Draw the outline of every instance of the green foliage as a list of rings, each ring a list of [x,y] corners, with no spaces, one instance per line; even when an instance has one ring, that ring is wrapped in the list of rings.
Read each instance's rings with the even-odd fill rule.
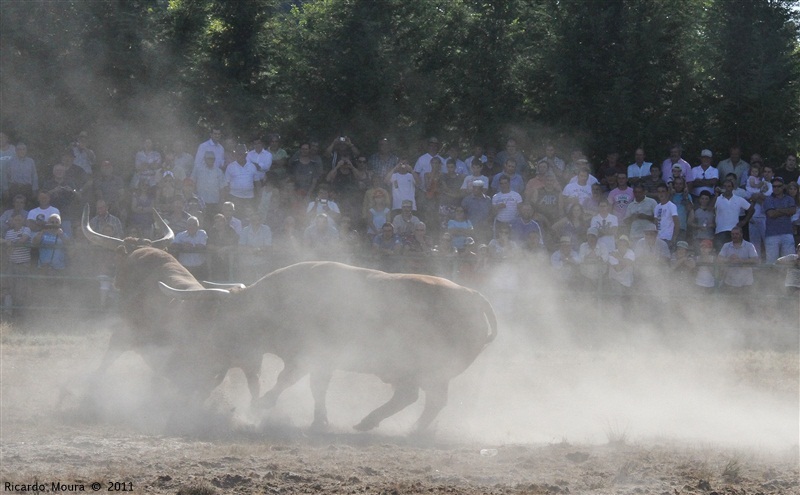
[[[493,2],[484,0],[315,0],[311,1],[249,0],[241,3],[222,0],[116,0],[107,2],[0,2],[0,90],[3,126],[17,136],[36,134],[44,142],[63,143],[79,129],[94,127],[101,133],[139,137],[191,132],[201,137],[209,124],[223,124],[227,134],[246,140],[258,133],[278,130],[292,142],[312,136],[322,140],[346,131],[368,148],[382,135],[394,136],[406,149],[415,150],[418,140],[433,134],[467,148],[473,142],[497,144],[504,136],[515,133],[535,156],[545,139],[582,147],[596,158],[614,147],[625,155],[642,145],[658,160],[672,141],[689,145],[689,159],[705,146],[723,150],[734,141],[774,159],[800,146],[800,58],[797,13],[786,0],[546,0]]]

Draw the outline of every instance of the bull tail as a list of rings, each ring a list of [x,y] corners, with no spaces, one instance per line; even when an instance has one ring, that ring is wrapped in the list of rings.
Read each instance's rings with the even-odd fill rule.
[[[487,345],[495,339],[497,335],[497,321],[495,313],[491,304],[484,296],[480,295],[478,296],[482,299],[481,304],[485,317],[488,322],[489,326],[489,331],[484,345]]]

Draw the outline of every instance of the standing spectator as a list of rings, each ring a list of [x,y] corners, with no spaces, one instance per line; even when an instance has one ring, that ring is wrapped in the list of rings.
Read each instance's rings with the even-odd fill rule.
[[[373,191],[374,200],[373,205],[369,208],[367,218],[366,216],[367,226],[367,234],[372,237],[379,234],[381,230],[381,226],[390,220],[391,211],[388,207],[388,202],[387,193],[381,189],[377,189]]]
[[[293,179],[295,184],[296,194],[303,196],[308,200],[316,189],[323,172],[322,164],[314,160],[311,154],[311,147],[309,142],[302,142],[297,157],[289,163],[288,172]]]
[[[242,210],[249,210],[253,209],[257,206],[256,199],[260,188],[260,184],[256,177],[258,171],[255,165],[247,161],[246,151],[242,145],[236,145],[231,149],[234,161],[228,164],[225,170],[225,177],[228,184],[228,199],[236,204],[237,209]]]
[[[441,204],[445,207],[445,211],[450,215],[452,215],[454,208],[460,204],[462,198],[461,187],[464,182],[465,176],[458,172],[456,163],[454,159],[450,158],[446,161],[445,173],[441,176],[440,187],[440,198]]]
[[[343,214],[352,218],[358,218],[361,204],[361,184],[366,180],[367,176],[366,172],[358,168],[350,159],[344,158],[338,162],[334,168],[328,173],[325,179],[330,186],[332,196],[337,202]],[[366,158],[360,157],[355,161],[360,165],[366,165]]]
[[[26,198],[20,194],[13,198],[12,208],[4,211],[0,217],[0,238],[4,237],[6,232],[11,226],[11,219],[17,215],[22,215],[24,224],[28,216],[28,210],[26,210]]]
[[[696,246],[700,241],[713,239],[715,230],[715,212],[712,203],[712,196],[710,192],[703,190],[698,197],[698,206],[695,210],[690,222],[693,232],[693,238]]]
[[[465,212],[467,218],[472,224],[475,231],[476,241],[485,242],[491,238],[491,222],[492,199],[485,194],[485,182],[482,180],[476,180],[472,182],[471,193],[462,199],[461,205]]]
[[[387,184],[391,186],[392,200],[392,211],[401,209],[403,201],[411,201],[412,205],[412,210],[416,211],[417,207],[415,197],[416,193],[416,189],[419,183],[416,174],[413,174],[410,165],[407,160],[401,159],[395,167],[389,171],[385,179]]]
[[[5,311],[12,313],[12,308],[19,308],[24,306],[29,297],[28,284],[28,278],[30,274],[31,252],[30,242],[32,238],[32,232],[25,224],[25,217],[22,212],[15,212],[11,215],[9,228],[5,232],[0,242],[3,246],[3,254],[8,257],[2,261],[4,270],[10,276],[7,280],[3,280],[2,287],[6,294],[2,302]]]
[[[679,166],[681,170],[681,173],[684,178],[691,178],[691,165],[682,158],[682,146],[675,144],[669,149],[669,157],[662,162],[661,171],[661,180],[666,183],[671,182],[674,167]]]
[[[273,170],[280,176],[282,176],[288,164],[289,158],[288,153],[281,147],[281,138],[279,134],[271,134],[269,137],[269,144],[267,149],[272,155],[273,160],[271,170]]]
[[[477,162],[481,164],[481,169],[488,159],[484,152],[483,147],[479,145],[475,145],[473,148],[472,155],[468,157],[463,161],[466,166],[468,171],[473,171],[472,165]]]
[[[128,228],[134,228],[143,237],[151,237],[153,222],[153,218],[152,211],[155,204],[154,199],[151,193],[151,189],[145,182],[141,182],[135,190],[131,199],[130,212],[128,220]]]
[[[498,223],[509,225],[514,219],[518,217],[518,206],[523,203],[522,197],[518,192],[511,190],[511,179],[507,176],[503,176],[499,178],[498,186],[500,190],[492,196],[492,211],[496,228]]]
[[[4,206],[8,200],[9,196],[7,191],[8,187],[6,180],[6,168],[10,160],[16,155],[14,146],[10,142],[9,136],[4,131],[0,131],[0,193],[3,199]]]
[[[619,153],[615,151],[610,151],[607,155],[605,161],[601,163],[598,169],[598,178],[605,191],[608,192],[617,187],[617,174],[627,174],[627,167],[623,165],[619,161]]]
[[[121,239],[125,236],[124,229],[120,219],[110,214],[108,206],[105,200],[99,199],[96,203],[96,215],[90,220],[89,224],[93,231],[98,232],[102,232],[107,226],[110,227],[110,236]]]
[[[215,166],[215,157],[214,152],[209,150],[205,152],[201,165],[193,170],[191,178],[195,185],[196,193],[200,200],[203,202],[206,219],[212,219],[215,214],[221,212],[221,205],[226,199],[226,187],[228,183],[226,178],[220,167]]]
[[[492,178],[491,187],[493,192],[499,192],[499,181],[501,177],[506,177],[509,179],[511,190],[521,195],[522,195],[525,189],[525,183],[523,177],[517,172],[519,165],[514,159],[508,159],[503,165],[503,171],[497,174]]]
[[[726,243],[731,241],[731,231],[735,226],[741,228],[748,223],[750,218],[753,214],[754,210],[750,202],[740,196],[734,194],[735,185],[733,179],[727,178],[723,181],[723,192],[716,199],[714,204],[716,224],[714,241],[716,246],[721,246]],[[744,212],[745,218],[740,221],[740,217]]]
[[[155,194],[155,208],[160,212],[168,211],[176,197],[182,197],[182,193],[180,188],[176,183],[175,175],[170,171],[164,171],[163,176],[156,187]]]
[[[544,187],[546,177],[551,171],[550,166],[547,160],[542,159],[535,164],[532,177],[526,182],[523,196],[527,202],[531,202],[535,191]]]
[[[437,156],[441,164],[445,161],[443,157],[439,155],[440,147],[441,146],[439,141],[435,136],[428,139],[428,147],[427,152],[419,157],[414,165],[413,172],[417,183],[421,190],[425,192],[425,175],[431,172],[431,159]]]
[[[577,250],[584,240],[586,231],[589,226],[586,216],[581,205],[577,204],[573,204],[567,207],[567,214],[555,223],[552,227],[553,234],[558,238],[570,237],[573,249]]]
[[[339,231],[329,220],[327,214],[321,213],[316,215],[311,223],[304,231],[303,237],[305,246],[314,260],[334,260],[338,254],[340,237]]]
[[[607,199],[611,206],[611,211],[619,220],[623,219],[626,213],[628,204],[630,204],[634,199],[633,188],[628,185],[628,178],[626,174],[618,173],[616,176],[616,187],[609,192]]]
[[[233,202],[226,201],[226,202],[222,204],[221,211],[230,226],[233,228],[237,235],[242,236],[243,222],[238,218],[233,215],[236,213],[236,208]]]
[[[214,158],[213,165],[217,168],[221,170],[225,167],[225,149],[221,143],[222,131],[218,126],[211,129],[209,140],[204,142],[199,145],[195,156],[194,167],[195,170],[204,166],[207,152],[211,152]]]
[[[466,217],[465,209],[460,206],[455,208],[455,218],[448,221],[447,226],[447,231],[450,235],[451,244],[454,249],[461,250],[467,245],[468,239],[472,237],[474,229],[473,225],[470,220]]]
[[[208,236],[207,247],[210,280],[215,281],[224,281],[233,280],[235,277],[232,271],[234,255],[239,242],[239,236],[228,223],[223,214],[219,213],[214,216],[212,226],[207,232]]]
[[[534,219],[534,209],[532,205],[528,203],[523,203],[519,205],[519,216],[510,223],[512,239],[521,244],[526,243],[533,233],[539,237],[540,244],[543,244],[543,233],[540,225]]]
[[[720,176],[717,168],[712,165],[713,153],[708,149],[701,150],[701,163],[692,169],[690,180],[691,180],[692,194],[696,197],[700,195],[703,190],[713,194],[715,189],[718,184]]]
[[[586,241],[581,244],[578,251],[579,271],[581,275],[590,281],[595,284],[599,283],[607,269],[607,265],[609,258],[609,253],[606,247],[598,242],[598,230],[591,226],[586,233]]]
[[[327,173],[333,169],[339,162],[346,159],[352,163],[360,153],[359,149],[354,145],[350,137],[344,131],[335,138],[325,150],[325,154],[328,159],[327,163],[322,163],[321,173]]]
[[[456,142],[451,142],[447,147],[444,155],[442,155],[442,163],[444,168],[449,160],[453,160],[455,167],[455,172],[460,175],[464,176],[469,173],[469,168],[465,162],[459,159],[459,154],[458,147]]]
[[[306,214],[308,221],[306,224],[312,223],[315,218],[320,214],[325,214],[328,221],[335,226],[341,215],[341,211],[338,204],[330,198],[330,189],[328,184],[321,184],[317,190],[317,194],[314,200],[309,202],[306,209]]]
[[[73,158],[71,163],[79,167],[88,175],[92,175],[94,170],[94,166],[96,162],[96,157],[94,151],[89,148],[89,137],[87,131],[81,131],[76,138],[71,148]]]
[[[370,156],[368,162],[368,171],[371,176],[376,176],[382,179],[396,166],[399,161],[399,157],[393,153],[391,143],[388,138],[384,137],[378,142],[378,152]]]
[[[84,189],[79,186],[67,173],[63,164],[56,164],[53,168],[52,176],[42,184],[42,190],[49,191],[50,203],[59,210],[62,226],[68,237],[72,237],[72,226],[74,221],[76,224],[80,217],[82,203],[81,198]],[[83,171],[75,165],[70,165],[79,170]]]
[[[269,269],[269,256],[272,252],[273,238],[271,229],[266,225],[261,222],[260,215],[257,213],[250,212],[247,216],[249,220],[249,225],[243,228],[239,240],[239,277],[249,283],[259,278],[267,273]]]
[[[641,147],[635,150],[635,159],[634,163],[630,164],[627,169],[627,177],[632,186],[641,182],[645,178],[650,175],[650,170],[652,163],[645,161],[645,152]]]
[[[798,160],[797,156],[793,154],[789,154],[782,166],[775,171],[777,175],[783,178],[786,184],[793,183],[798,183],[798,179],[800,176],[800,169],[797,162]]]
[[[272,155],[264,146],[263,140],[259,137],[256,137],[252,143],[253,149],[247,152],[246,159],[248,162],[253,164],[257,168],[256,180],[263,181],[265,175],[270,169],[272,165]]]
[[[262,222],[275,227],[280,224],[284,213],[281,209],[281,192],[279,188],[275,174],[272,172],[267,172],[262,183],[261,195],[257,209],[262,218]]]
[[[730,232],[731,237],[731,241],[724,244],[719,254],[719,260],[725,267],[723,282],[726,288],[739,291],[751,288],[754,282],[753,271],[751,265],[757,265],[760,261],[754,245],[749,242],[744,240],[741,226],[734,226]]]
[[[667,264],[671,258],[669,247],[665,241],[657,237],[657,230],[655,224],[650,224],[644,228],[644,238],[638,240],[634,246],[636,270],[640,275],[638,279],[644,283],[657,284],[662,275],[662,270]]]
[[[148,138],[143,141],[142,149],[137,152],[135,156],[135,170],[140,180],[147,180],[151,186],[155,186],[159,179],[158,172],[162,165],[163,159],[159,151],[154,149],[154,145],[152,140]]]
[[[473,184],[476,180],[482,181],[483,185],[484,193],[488,192],[489,184],[488,177],[482,174],[482,168],[483,166],[479,160],[474,160],[470,166],[471,170],[471,174],[466,176],[461,186],[462,195],[464,196],[468,195],[472,192]]]
[[[794,198],[784,194],[785,185],[782,177],[773,177],[772,182],[773,193],[764,200],[763,207],[766,214],[765,245],[767,264],[774,264],[779,257],[794,254],[794,242],[791,217],[797,212],[797,206]]]
[[[687,189],[685,180],[681,177],[674,179],[672,186],[672,191],[670,197],[670,201],[676,205],[679,219],[679,225],[678,240],[687,240],[687,233],[689,222],[694,210],[692,198]]]
[[[695,261],[696,268],[695,279],[695,285],[703,290],[708,291],[716,287],[716,281],[714,273],[714,265],[716,261],[716,257],[713,248],[713,240],[709,238],[703,239],[699,242],[699,253]]]
[[[172,153],[174,157],[174,169],[183,171],[183,177],[190,177],[194,168],[194,156],[186,151],[185,142],[179,139],[174,141],[172,147]]]
[[[664,240],[673,249],[677,240],[680,228],[680,223],[678,215],[677,207],[670,199],[670,194],[666,185],[663,184],[658,187],[657,191],[659,199],[659,202],[654,209],[653,215],[658,232],[658,238]]]
[[[572,246],[572,238],[569,236],[562,236],[559,241],[559,248],[551,255],[550,259],[551,265],[558,275],[559,280],[571,286],[576,279],[577,271],[579,264],[577,251]]]
[[[512,259],[516,258],[522,253],[519,244],[515,241],[511,239],[511,229],[509,223],[500,223],[496,226],[495,233],[495,237],[489,242],[488,247],[489,256],[493,259],[497,260],[506,259]],[[508,280],[513,285],[515,281]]]
[[[629,225],[629,236],[635,248],[638,241],[644,237],[645,228],[651,225],[655,227],[655,220],[654,213],[657,202],[653,199],[645,195],[645,188],[643,184],[639,183],[633,187],[634,199],[628,206],[623,220]]]
[[[208,237],[206,231],[200,228],[199,218],[195,217],[191,217],[186,221],[187,229],[176,234],[171,246],[170,251],[176,254],[177,260],[199,280],[206,280],[208,277],[208,269],[206,261],[206,252]]]
[[[504,167],[508,160],[514,160],[516,167],[523,168],[527,166],[527,159],[520,149],[518,149],[518,145],[516,139],[510,137],[506,142],[505,149],[496,155],[494,162],[500,166]],[[521,188],[518,192],[521,194]]]
[[[650,168],[650,175],[646,177],[643,177],[639,183],[643,186],[648,197],[655,199],[657,199],[657,186],[662,183],[664,183],[661,176],[661,165],[657,164],[653,164]]]
[[[544,187],[534,190],[533,195],[530,202],[534,205],[535,212],[539,215],[538,221],[547,230],[560,219],[564,210],[562,203],[563,197],[555,174],[549,172],[545,177]]]
[[[401,253],[402,243],[399,237],[394,234],[394,229],[392,224],[388,222],[381,227],[381,233],[373,237],[372,242],[372,252],[379,257],[379,266],[383,271],[391,272],[396,271],[397,268],[394,256]]]
[[[566,166],[564,160],[557,156],[555,146],[549,143],[545,147],[545,155],[539,160],[544,161],[548,164],[549,171],[556,175],[560,175],[564,173]]]
[[[572,204],[578,204],[583,205],[586,200],[592,196],[592,184],[589,179],[590,177],[589,169],[584,167],[579,170],[577,176],[577,180],[569,182],[564,188],[562,192],[564,208],[568,208]]]
[[[27,204],[31,204],[36,196],[39,188],[37,172],[35,162],[27,154],[27,145],[20,142],[15,147],[16,155],[6,164],[5,173],[6,175],[5,182],[8,188],[8,195],[12,198],[20,193],[25,196]]]
[[[741,159],[741,148],[737,145],[735,145],[730,148],[730,154],[729,158],[720,162],[717,167],[720,177],[724,177],[733,172],[736,176],[736,180],[735,187],[739,187],[744,186],[749,174],[750,165],[748,163]]]
[[[162,215],[164,220],[175,233],[181,232],[187,229],[188,225],[188,219],[193,215],[185,211],[185,200],[181,197],[175,198],[170,206],[170,210]]]

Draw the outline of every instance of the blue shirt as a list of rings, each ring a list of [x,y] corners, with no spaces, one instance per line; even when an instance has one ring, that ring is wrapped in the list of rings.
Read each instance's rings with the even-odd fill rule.
[[[782,216],[775,218],[771,218],[767,214],[765,236],[771,236],[788,234],[792,234],[792,225],[791,216]],[[773,209],[791,208],[796,205],[794,199],[784,194],[782,198],[777,198],[774,194],[765,198],[763,205],[763,209],[765,213]]]

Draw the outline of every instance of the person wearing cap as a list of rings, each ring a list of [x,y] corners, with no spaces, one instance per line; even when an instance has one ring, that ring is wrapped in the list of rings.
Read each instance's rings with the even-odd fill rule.
[[[216,157],[213,151],[209,150],[204,152],[203,159],[201,166],[195,167],[192,172],[191,179],[194,183],[194,189],[196,194],[205,206],[204,211],[207,223],[213,221],[213,217],[216,213],[220,213],[222,204],[226,199],[227,194],[226,187],[228,183],[224,173],[220,167],[216,165]]]
[[[713,195],[714,189],[718,184],[720,176],[717,168],[712,165],[713,154],[711,150],[707,149],[702,149],[700,157],[700,164],[692,168],[689,186],[692,190],[692,196],[698,197],[702,191],[707,191]]]
[[[219,127],[213,127],[210,131],[210,138],[198,146],[195,156],[194,169],[200,168],[204,166],[207,152],[211,152],[214,157],[213,165],[221,170],[225,164],[225,150],[221,142],[222,132]]]
[[[686,178],[690,178],[691,170],[692,169],[691,165],[682,158],[682,146],[675,144],[669,149],[669,157],[662,162],[661,171],[661,180],[666,183],[671,182],[673,175],[673,168],[677,166],[681,168],[681,174]]]
[[[766,223],[764,243],[765,244],[766,260],[767,264],[774,264],[779,257],[786,256],[795,252],[792,222],[791,218],[797,212],[797,206],[794,199],[785,194],[785,186],[783,177],[772,177],[772,184],[773,193],[764,199],[763,209],[766,214]]]
[[[39,253],[38,268],[45,271],[53,270],[60,271],[66,269],[67,265],[67,253],[66,248],[69,242],[69,238],[62,228],[60,214],[54,213],[48,216],[40,231],[34,235],[31,242],[32,246],[39,249]]]
[[[741,226],[734,226],[730,232],[731,237],[731,241],[724,244],[719,254],[719,260],[725,267],[723,279],[723,283],[726,288],[736,291],[741,291],[751,288],[754,282],[753,271],[752,266],[759,263],[760,259],[754,245],[748,241],[744,240]]]
[[[645,152],[643,148],[639,148],[635,150],[634,157],[635,161],[627,167],[627,178],[631,185],[636,185],[643,179],[650,175],[650,169],[653,163],[645,161]]]
[[[634,282],[634,265],[636,260],[634,251],[630,248],[630,241],[627,235],[622,235],[616,240],[615,249],[610,252],[608,258],[608,278],[620,285],[611,285],[626,295],[629,294]]]
[[[750,164],[741,159],[741,148],[737,145],[730,146],[730,157],[720,162],[717,166],[720,177],[726,177],[728,173],[733,173],[737,176],[736,187],[744,186],[747,179],[750,167]]]
[[[414,175],[421,190],[425,191],[425,175],[431,172],[431,167],[430,160],[437,156],[441,163],[444,164],[445,160],[439,153],[441,146],[439,141],[435,136],[428,139],[427,152],[419,157],[418,158],[413,168]]]
[[[598,242],[599,234],[597,227],[589,227],[586,233],[586,242],[581,243],[578,253],[578,260],[580,264],[579,273],[592,282],[599,282],[606,270],[606,265],[609,256],[608,249],[603,245]]]
[[[391,142],[388,138],[384,137],[379,140],[378,145],[378,151],[370,156],[368,160],[368,165],[367,169],[371,177],[377,176],[381,178],[385,177],[389,171],[395,167],[400,160],[398,156],[393,153]]]

